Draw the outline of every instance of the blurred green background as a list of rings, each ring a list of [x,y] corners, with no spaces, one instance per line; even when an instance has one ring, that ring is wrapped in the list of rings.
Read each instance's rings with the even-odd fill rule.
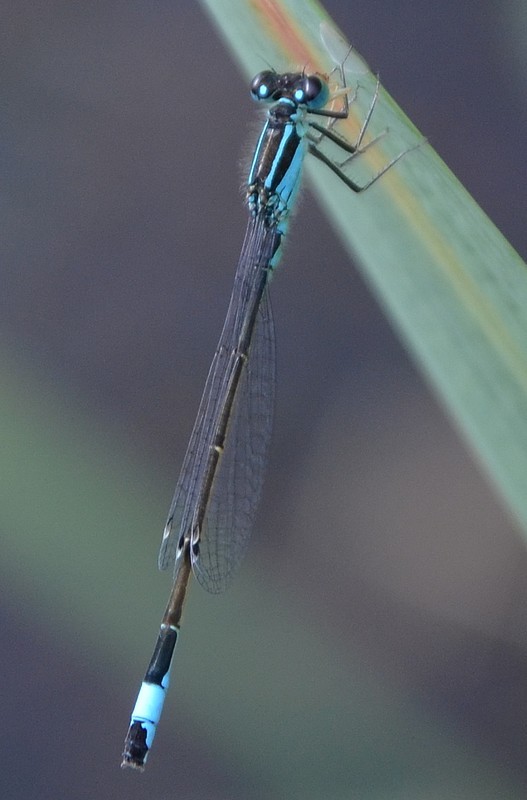
[[[144,776],[120,771],[118,764],[131,708],[155,638],[171,579],[156,572],[156,555],[166,513],[223,318],[246,223],[239,187],[259,122],[246,88],[205,14],[194,3],[5,2],[0,10],[3,61],[1,142],[2,264],[0,368],[2,660],[3,760],[0,789],[5,798],[170,798],[224,800],[282,798],[439,800],[525,797],[527,786],[527,558],[518,532],[408,358],[306,189],[273,288],[279,363],[275,432],[264,496],[248,557],[230,592],[216,599],[192,587],[164,717]],[[331,2],[325,6],[390,91],[519,252],[525,256],[526,10],[522,2]]]

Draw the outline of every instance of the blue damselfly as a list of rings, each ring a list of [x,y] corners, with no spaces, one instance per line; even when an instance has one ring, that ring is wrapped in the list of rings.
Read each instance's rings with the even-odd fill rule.
[[[180,627],[183,605],[191,573],[210,592],[222,592],[239,564],[247,542],[261,491],[265,462],[271,432],[274,392],[274,330],[268,294],[269,281],[280,256],[282,238],[287,230],[289,214],[299,187],[302,164],[307,151],[321,161],[357,194],[365,190],[405,154],[401,153],[365,184],[359,185],[345,174],[342,167],[376,141],[362,142],[377,100],[378,84],[356,141],[351,145],[335,132],[335,124],[348,116],[350,102],[356,97],[358,86],[350,98],[343,63],[338,69],[340,87],[331,93],[327,76],[299,72],[279,74],[270,69],[257,74],[250,86],[254,100],[271,104],[257,144],[247,180],[245,199],[249,219],[226,319],[211,366],[165,527],[159,558],[159,568],[174,567],[174,584],[161,624],[156,646],[134,708],[123,754],[123,766],[143,768],[160,717],[169,680],[170,666]],[[336,164],[317,147],[322,140],[329,140],[345,154],[342,164]]]

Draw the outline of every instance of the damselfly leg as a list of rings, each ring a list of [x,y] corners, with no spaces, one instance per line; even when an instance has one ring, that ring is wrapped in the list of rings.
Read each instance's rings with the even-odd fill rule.
[[[368,181],[364,184],[359,184],[347,175],[344,170],[354,158],[364,153],[381,139],[389,133],[388,127],[369,141],[363,145],[363,141],[379,97],[380,81],[378,75],[374,93],[355,142],[351,143],[332,129],[338,121],[348,118],[350,104],[356,100],[361,84],[356,85],[350,98],[350,91],[346,84],[346,77],[344,67],[346,59],[339,66],[335,68],[340,74],[341,86],[333,92],[330,101],[342,96],[343,100],[343,107],[339,111],[331,108],[309,110],[310,115],[323,116],[329,118],[325,126],[310,119],[308,123],[309,129],[306,136],[309,141],[308,150],[313,156],[323,163],[333,172],[355,193],[360,193],[371,186],[406,154],[420,146],[421,142],[402,151],[388,162]],[[335,162],[320,150],[319,146],[324,140],[328,140],[339,147],[347,156],[340,162]],[[350,47],[347,58],[351,52]]]

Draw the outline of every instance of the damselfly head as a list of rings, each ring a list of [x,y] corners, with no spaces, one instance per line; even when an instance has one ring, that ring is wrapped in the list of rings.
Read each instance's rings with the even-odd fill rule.
[[[319,74],[308,75],[304,73],[277,73],[271,70],[267,70],[257,74],[253,79],[250,86],[253,99],[266,102],[276,102],[285,101],[297,106],[304,106],[309,109],[318,109],[323,107],[329,99],[329,90],[326,80]]]

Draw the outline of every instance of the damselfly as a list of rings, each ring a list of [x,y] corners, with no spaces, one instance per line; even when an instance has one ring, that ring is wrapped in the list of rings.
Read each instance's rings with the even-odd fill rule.
[[[271,104],[255,151],[247,182],[245,197],[249,219],[226,319],[212,363],[164,531],[159,558],[161,570],[174,565],[174,584],[161,624],[156,645],[135,705],[125,743],[122,766],[143,768],[154,737],[168,686],[171,661],[179,632],[183,605],[191,573],[210,592],[222,592],[242,558],[262,488],[265,461],[271,432],[274,391],[274,330],[268,294],[269,281],[280,255],[282,237],[286,233],[289,215],[299,184],[302,164],[307,151],[325,164],[356,194],[366,190],[405,153],[401,153],[365,184],[359,185],[343,172],[344,165],[376,141],[362,142],[377,100],[378,84],[355,144],[351,145],[334,132],[335,122],[346,118],[359,87],[350,98],[343,64],[339,66],[340,88],[331,93],[328,77],[302,72],[279,74],[271,70],[258,73],[250,85],[254,100]],[[344,154],[344,162],[337,165],[317,147],[323,139],[332,141]]]

